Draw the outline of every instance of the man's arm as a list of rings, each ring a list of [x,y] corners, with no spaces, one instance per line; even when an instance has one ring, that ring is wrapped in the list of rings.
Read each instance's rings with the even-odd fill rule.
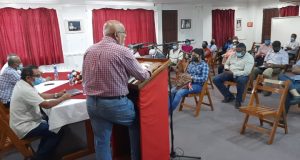
[[[45,101],[44,101],[38,105],[41,107],[47,109],[51,108],[68,99],[70,99],[71,95],[67,93],[66,93],[60,97],[56,99]]]
[[[292,68],[292,73],[299,75],[300,73],[300,66],[298,65],[294,65]]]

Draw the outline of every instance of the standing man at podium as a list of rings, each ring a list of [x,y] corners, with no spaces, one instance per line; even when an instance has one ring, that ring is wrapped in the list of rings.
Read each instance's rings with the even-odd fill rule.
[[[83,65],[83,80],[84,90],[87,96],[87,109],[91,122],[95,138],[95,147],[97,160],[112,160],[110,145],[110,141],[113,124],[118,124],[128,126],[129,130],[131,149],[131,159],[136,160],[140,159],[139,124],[136,120],[137,115],[136,115],[133,102],[127,98],[127,94],[129,93],[127,85],[130,76],[132,76],[139,80],[144,80],[150,78],[152,71],[158,66],[150,66],[147,70],[143,69],[139,63],[128,48],[124,46],[125,43],[126,33],[124,25],[120,22],[115,20],[108,20],[103,27],[103,39],[99,42],[88,48],[84,56]]]

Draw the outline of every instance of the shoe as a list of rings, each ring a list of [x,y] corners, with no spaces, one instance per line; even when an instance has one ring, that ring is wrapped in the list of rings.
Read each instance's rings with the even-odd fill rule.
[[[227,97],[223,100],[222,101],[223,103],[227,103],[231,102],[236,98],[232,97]]]
[[[235,104],[235,108],[238,109],[241,107],[241,102],[236,101]]]
[[[272,92],[270,92],[264,91],[263,94],[266,98],[266,96],[271,96]]]

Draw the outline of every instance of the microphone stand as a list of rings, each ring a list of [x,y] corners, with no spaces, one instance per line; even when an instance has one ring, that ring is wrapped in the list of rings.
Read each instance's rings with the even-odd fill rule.
[[[174,148],[174,137],[173,120],[173,112],[171,108],[171,106],[169,111],[170,117],[170,123],[171,139],[171,146],[170,159],[175,159],[176,157],[180,157],[194,159],[201,159],[201,157],[190,156],[180,155],[176,154],[176,152]],[[169,97],[170,106],[173,99],[173,98],[171,94],[172,85],[171,84],[171,80],[170,75],[171,77],[171,68],[169,64],[168,71],[168,77]],[[177,44],[183,42],[181,41],[177,42],[173,42],[165,44],[163,45],[167,47],[168,54],[167,55],[167,59],[170,59],[170,53],[169,55],[171,43],[174,44],[172,45]],[[185,58],[184,56],[183,58]]]

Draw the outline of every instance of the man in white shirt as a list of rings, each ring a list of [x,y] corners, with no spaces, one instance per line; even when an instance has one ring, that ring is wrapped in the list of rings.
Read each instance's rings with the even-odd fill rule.
[[[174,44],[173,46],[173,50],[172,48],[169,53],[169,57],[171,61],[173,64],[177,64],[179,61],[183,59],[183,52],[179,49],[178,44]]]
[[[293,33],[291,36],[291,38],[289,42],[284,46],[286,52],[287,50],[289,57],[289,59],[292,59],[298,56],[297,53],[298,55],[299,47],[299,42],[296,41],[297,35]]]
[[[36,77],[38,76],[39,72],[38,68],[35,66],[24,67],[21,74],[21,80],[17,82],[14,88],[11,99],[10,110],[10,121],[9,123],[11,128],[16,134],[20,139],[26,138],[37,137],[42,137],[36,153],[33,158],[34,159],[42,160],[49,159],[53,156],[53,152],[58,144],[60,140],[61,134],[57,134],[49,131],[49,126],[47,122],[43,120],[40,107],[43,108],[51,108],[57,105],[63,101],[69,99],[71,95],[63,92],[52,94],[45,94],[47,93],[39,94],[33,86]],[[46,99],[52,99],[50,100],[44,100]]]

